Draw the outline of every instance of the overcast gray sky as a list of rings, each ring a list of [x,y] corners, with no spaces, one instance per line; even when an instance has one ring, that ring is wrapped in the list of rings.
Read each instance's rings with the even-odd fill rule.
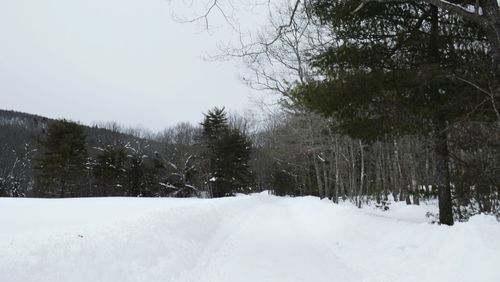
[[[229,36],[225,29],[209,33],[203,32],[201,27],[191,24],[180,24],[172,19],[172,14],[185,15],[178,4],[170,4],[164,0],[1,0],[0,8],[0,108],[21,111],[56,118],[67,118],[89,124],[99,121],[115,121],[128,126],[142,126],[156,131],[181,121],[199,122],[202,118],[202,113],[211,107],[224,105],[231,110],[241,110],[250,106],[249,96],[256,94],[240,82],[236,63],[205,62],[201,57],[215,48],[215,44]]]

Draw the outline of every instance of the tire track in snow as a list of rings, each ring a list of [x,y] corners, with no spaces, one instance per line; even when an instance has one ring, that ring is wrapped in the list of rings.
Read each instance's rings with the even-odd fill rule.
[[[200,259],[205,262],[192,271],[192,275],[184,278],[179,281],[211,281],[215,282],[234,281],[267,281],[271,282],[280,281],[292,282],[297,281],[361,281],[354,270],[339,260],[331,250],[323,246],[314,235],[304,230],[300,223],[294,215],[297,211],[293,211],[293,206],[287,203],[293,199],[254,196],[259,200],[250,213],[239,219],[241,224],[224,226],[217,243],[207,249]]]

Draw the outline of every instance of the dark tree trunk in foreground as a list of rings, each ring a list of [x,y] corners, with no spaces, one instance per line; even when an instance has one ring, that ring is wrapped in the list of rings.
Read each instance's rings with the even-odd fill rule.
[[[437,134],[435,146],[436,158],[436,184],[438,189],[439,211],[439,222],[442,224],[453,225],[452,198],[451,194],[449,166],[449,154],[447,140],[447,132],[438,132]]]

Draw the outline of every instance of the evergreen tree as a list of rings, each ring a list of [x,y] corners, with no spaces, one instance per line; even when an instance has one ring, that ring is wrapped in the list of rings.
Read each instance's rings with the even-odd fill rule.
[[[81,183],[86,174],[87,152],[85,144],[86,137],[82,127],[76,123],[64,120],[60,120],[50,124],[45,135],[45,139],[40,141],[43,148],[43,155],[38,160],[38,164],[37,168],[39,172],[38,177],[40,191],[40,195],[65,197],[68,196],[81,196],[83,188]]]
[[[334,118],[339,132],[370,141],[378,140],[386,135],[431,134],[434,139],[434,150],[437,156],[436,167],[437,175],[435,183],[439,191],[440,223],[453,225],[449,165],[448,132],[450,124],[466,117],[489,121],[491,113],[484,105],[484,98],[473,85],[463,81],[477,81],[477,77],[492,77],[488,54],[489,46],[484,35],[478,26],[428,4],[412,1],[391,4],[373,3],[353,14],[359,1],[333,1],[319,0],[313,2],[312,11],[322,23],[330,27],[335,38],[335,43],[312,59],[313,65],[325,79],[295,89],[295,97],[310,108]]]
[[[218,156],[215,160],[215,166],[218,177],[222,177],[224,180],[230,187],[232,193],[237,192],[245,192],[251,184],[252,178],[252,174],[248,165],[251,155],[251,144],[247,137],[238,130],[236,129],[231,129],[224,133],[221,139],[215,145],[215,151],[218,152]]]
[[[203,137],[206,143],[209,148],[213,148],[213,147],[217,142],[219,140],[228,132],[229,128],[228,123],[228,119],[224,108],[218,108],[216,107],[206,113],[204,121],[202,124],[203,130]]]
[[[202,124],[203,128],[202,138],[205,146],[204,158],[208,164],[207,178],[209,187],[212,197],[221,197],[230,195],[237,191],[243,191],[247,189],[251,182],[252,176],[248,163],[250,160],[251,144],[247,137],[238,130],[229,128],[228,121],[224,108],[214,108],[205,115],[205,119]]]

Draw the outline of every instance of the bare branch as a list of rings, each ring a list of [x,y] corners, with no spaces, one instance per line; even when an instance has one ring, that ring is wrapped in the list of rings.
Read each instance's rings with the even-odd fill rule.
[[[481,92],[482,92],[487,95],[490,96],[492,95],[491,92],[488,91],[476,84],[475,83],[465,79],[457,76],[452,76],[455,78],[463,82],[472,86]]]
[[[276,35],[273,40],[269,41],[271,42],[266,43],[266,45],[271,45],[275,43],[282,35],[283,34],[283,30],[287,28],[292,26],[296,14],[299,6],[301,2],[301,0],[296,0],[294,7],[290,16],[287,24],[281,25],[277,28]]]

